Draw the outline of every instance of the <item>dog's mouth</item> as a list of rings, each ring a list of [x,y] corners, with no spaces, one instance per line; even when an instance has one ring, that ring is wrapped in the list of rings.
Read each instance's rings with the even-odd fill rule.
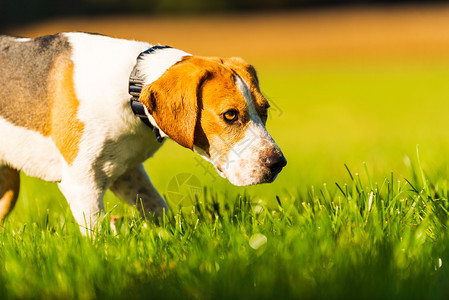
[[[287,163],[285,158],[280,150],[275,153],[271,152],[269,156],[264,156],[264,158],[254,159],[242,158],[240,157],[236,159],[221,156],[220,159],[215,159],[201,149],[195,147],[196,152],[202,156],[206,160],[211,163],[219,175],[223,178],[228,180],[232,184],[236,186],[248,186],[265,183],[270,183],[274,181]]]

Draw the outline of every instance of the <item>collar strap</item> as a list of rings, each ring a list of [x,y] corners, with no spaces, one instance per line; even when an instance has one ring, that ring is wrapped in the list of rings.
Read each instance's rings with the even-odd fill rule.
[[[144,106],[139,100],[140,94],[142,89],[144,85],[144,80],[140,74],[138,69],[138,65],[143,55],[150,54],[158,50],[169,48],[172,48],[168,46],[157,45],[150,48],[143,52],[141,52],[137,58],[137,62],[134,67],[130,75],[129,82],[129,93],[132,97],[130,101],[131,108],[134,114],[141,119],[142,122],[150,128],[152,129],[155,134],[157,140],[160,144],[163,140],[163,137],[161,137],[159,129],[151,124],[145,112]]]

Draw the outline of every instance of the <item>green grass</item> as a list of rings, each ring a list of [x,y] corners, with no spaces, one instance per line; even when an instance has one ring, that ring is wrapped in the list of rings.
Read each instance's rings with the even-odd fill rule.
[[[211,167],[198,161],[192,153],[169,142],[146,166],[157,188],[169,201],[171,212],[159,223],[137,220],[135,210],[121,203],[109,192],[106,196],[107,212],[127,216],[115,235],[105,220],[92,238],[82,237],[70,214],[67,204],[55,185],[24,176],[19,202],[0,233],[0,299],[31,298],[139,298],[143,297],[217,299],[279,298],[312,299],[447,299],[449,295],[449,209],[448,174],[449,132],[445,114],[449,107],[449,70],[447,63],[397,63],[325,64],[262,65],[259,69],[263,89],[280,110],[272,112],[268,128],[288,158],[288,165],[274,184],[243,188],[234,187],[213,173]],[[189,173],[197,177],[202,188],[195,200],[179,202],[170,197],[170,180],[179,173]]]

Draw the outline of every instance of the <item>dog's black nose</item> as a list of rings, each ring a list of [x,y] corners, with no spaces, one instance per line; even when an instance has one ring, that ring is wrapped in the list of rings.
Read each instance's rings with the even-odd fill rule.
[[[287,161],[283,155],[274,155],[276,156],[271,156],[268,161],[267,164],[268,167],[272,173],[272,174],[276,174],[280,172],[285,165],[286,167]]]

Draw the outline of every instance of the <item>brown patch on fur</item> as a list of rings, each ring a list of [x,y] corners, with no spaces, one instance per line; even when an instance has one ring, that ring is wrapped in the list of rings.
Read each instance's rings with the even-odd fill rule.
[[[84,124],[77,119],[77,113],[79,105],[79,101],[76,96],[74,86],[73,76],[74,68],[74,63],[71,61],[69,52],[64,52],[56,59],[49,74],[48,81],[49,98],[52,104],[51,115],[51,137],[55,144],[66,161],[70,165],[74,160],[78,154],[80,141],[84,130]]]
[[[11,211],[14,207],[19,193],[20,185],[20,178],[19,171],[13,169],[5,166],[0,166],[0,224]]]
[[[60,34],[41,37],[20,42],[14,37],[0,36],[0,116],[15,125],[39,132],[46,137],[50,135],[67,163],[71,164],[77,155],[84,125],[76,118],[79,102],[75,95],[73,79],[73,63],[70,59],[70,46],[66,37]]]
[[[47,98],[47,77],[55,58],[62,52],[70,48],[67,40],[63,35],[44,36],[26,41],[18,42],[16,37],[4,36],[0,36],[0,116],[15,125],[39,132],[45,136],[49,135],[51,130],[50,123],[50,114],[51,104]]]
[[[190,62],[190,58],[180,63],[176,64],[163,74],[159,79],[143,88],[139,99],[147,108],[149,112],[153,117],[158,125],[168,136],[179,144],[193,150],[195,130],[198,116],[198,94],[202,83],[208,76],[208,72],[203,68],[199,68]]]

